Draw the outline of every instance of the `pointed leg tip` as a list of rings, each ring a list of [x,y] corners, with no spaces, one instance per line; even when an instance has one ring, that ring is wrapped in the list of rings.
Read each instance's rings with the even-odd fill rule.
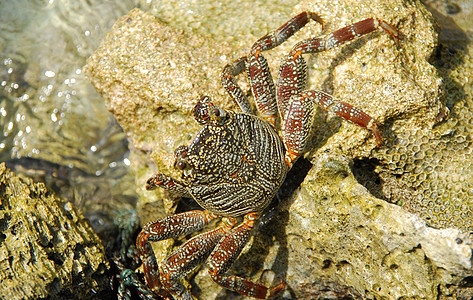
[[[379,148],[383,145],[383,139],[381,134],[378,128],[377,127],[372,131],[375,138],[376,143],[376,147]]]
[[[285,157],[285,161],[287,166],[290,168],[292,168],[292,167],[297,160],[300,156],[302,154],[294,152],[289,150],[287,150]]]
[[[283,278],[282,280],[279,284],[275,286],[270,289],[269,294],[267,298],[269,299],[274,297],[280,294],[286,287],[286,282]]]

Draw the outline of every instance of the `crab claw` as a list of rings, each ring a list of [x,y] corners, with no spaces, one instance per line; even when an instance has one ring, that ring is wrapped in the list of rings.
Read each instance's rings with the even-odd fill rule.
[[[169,183],[171,178],[162,173],[158,173],[156,174],[147,180],[146,185],[146,190],[153,190],[164,185],[170,184]]]
[[[177,196],[186,197],[191,198],[192,196],[187,189],[187,188],[182,182],[162,173],[157,173],[147,180],[146,185],[146,190],[153,190],[157,188],[163,188]]]
[[[194,117],[198,123],[203,125],[209,123],[216,126],[223,125],[223,124],[227,118],[227,114],[225,110],[224,110],[212,103],[209,96],[203,96],[196,104],[193,111]]]

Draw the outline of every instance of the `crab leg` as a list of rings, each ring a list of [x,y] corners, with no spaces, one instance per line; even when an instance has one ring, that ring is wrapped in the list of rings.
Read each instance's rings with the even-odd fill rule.
[[[311,127],[313,116],[315,112],[314,107],[315,102],[318,106],[364,128],[371,130],[375,138],[378,147],[382,146],[382,137],[374,119],[370,116],[358,108],[344,102],[340,102],[336,100],[330,95],[321,91],[313,90],[305,90],[294,96],[290,100],[287,117],[282,125],[282,138],[287,150],[285,158],[287,164],[290,168],[293,164],[302,153],[307,142]]]
[[[314,53],[328,50],[336,47],[344,43],[374,31],[380,28],[388,33],[397,40],[399,39],[399,34],[397,30],[386,22],[382,20],[373,18],[368,18],[337,30],[321,38],[313,38],[301,41],[295,45],[289,55],[294,55],[299,52],[302,54],[305,53]]]
[[[245,215],[244,220],[241,224],[236,227],[220,241],[210,256],[208,263],[209,267],[209,272],[213,280],[225,288],[230,289],[244,295],[260,299],[266,299],[275,296],[285,288],[285,281],[271,288],[253,282],[238,276],[225,274],[238,256],[248,240],[250,236],[251,231],[254,227],[255,221],[258,217],[258,213],[250,213]]]
[[[223,85],[238,105],[242,108],[243,112],[250,113],[251,109],[249,103],[240,87],[236,83],[234,77],[240,74],[244,71],[246,65],[247,73],[258,110],[263,118],[274,126],[277,118],[277,109],[274,83],[268,65],[267,61],[260,53],[264,51],[269,50],[283,43],[296,32],[306,25],[312,19],[322,24],[322,20],[317,14],[310,12],[303,12],[291,19],[279,28],[256,41],[247,57],[243,57],[226,66],[223,71],[222,78]]]
[[[251,105],[243,91],[237,83],[235,77],[244,72],[246,68],[247,57],[245,56],[236,60],[232,63],[225,66],[222,72],[221,79],[222,84],[237,105],[239,106],[243,113],[253,114],[252,113]]]
[[[173,295],[175,299],[185,299],[192,300],[191,294],[181,282],[180,279],[205,261],[221,238],[230,231],[237,221],[233,218],[226,218],[217,228],[202,234],[198,235],[191,239],[171,253],[161,264],[160,278],[167,291],[168,291]]]
[[[267,61],[260,53],[264,51],[269,50],[281,44],[308,23],[310,19],[318,22],[322,24],[322,20],[317,14],[310,12],[303,12],[291,19],[273,32],[266,35],[258,40],[251,49],[247,59],[247,70],[252,92],[254,96],[257,107],[263,119],[274,125],[275,125],[277,117],[277,107],[275,90],[274,83],[268,65]]]
[[[220,237],[234,225],[222,225],[215,229],[205,234],[200,240],[192,239],[190,240],[168,256],[163,263],[163,269],[160,277],[158,265],[150,242],[154,242],[166,239],[182,236],[201,229],[213,219],[217,218],[216,214],[206,211],[196,210],[169,216],[158,221],[146,224],[138,236],[136,246],[139,255],[143,262],[144,273],[147,284],[153,291],[159,295],[163,295],[168,291],[173,294],[185,293],[186,289],[180,283],[178,279],[185,275],[206,258]],[[190,258],[177,252],[179,249],[182,254],[194,253]]]
[[[332,96],[325,93],[316,91],[302,91],[306,84],[306,63],[301,54],[319,52],[331,49],[339,45],[380,28],[391,34],[394,38],[398,38],[399,34],[394,28],[384,21],[370,18],[342,28],[321,38],[313,38],[302,41],[295,45],[289,54],[283,61],[279,70],[277,96],[280,116],[283,121],[283,140],[288,151],[286,155],[286,162],[290,167],[300,155],[305,146],[311,125],[314,107],[312,102],[316,102],[321,107],[334,113],[347,120],[372,131],[378,147],[382,145],[382,138],[375,122],[369,115],[347,103],[335,101]]]
[[[169,176],[165,174],[161,173],[157,173],[147,180],[146,187],[147,190],[153,190],[159,187],[167,190],[178,196],[192,198],[192,197],[189,193],[184,185],[180,181],[176,180]]]
[[[277,93],[278,105],[282,121],[287,116],[290,98],[304,89],[306,84],[306,63],[301,54],[310,53],[315,53],[325,51],[331,49],[356,38],[371,32],[379,28],[383,29],[397,39],[399,36],[398,32],[386,22],[381,20],[370,18],[342,28],[323,37],[304,40],[296,44],[286,58],[282,62],[279,71],[277,86]]]

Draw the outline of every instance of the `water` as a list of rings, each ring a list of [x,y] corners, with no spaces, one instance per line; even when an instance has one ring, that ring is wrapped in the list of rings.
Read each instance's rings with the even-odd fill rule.
[[[98,1],[94,3],[87,1],[53,1],[9,0],[0,2],[0,105],[0,125],[4,135],[0,142],[0,161],[5,161],[10,168],[44,182],[59,195],[74,202],[87,211],[115,205],[133,207],[136,197],[134,192],[133,179],[128,170],[128,153],[126,136],[105,107],[102,100],[82,74],[82,67],[88,58],[98,46],[117,18],[126,13],[136,5],[131,1]]]

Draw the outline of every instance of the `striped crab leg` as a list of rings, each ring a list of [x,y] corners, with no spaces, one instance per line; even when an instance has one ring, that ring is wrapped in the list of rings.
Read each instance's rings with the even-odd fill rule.
[[[196,267],[205,261],[217,243],[235,224],[236,220],[224,222],[215,229],[197,236],[191,239],[171,253],[162,263],[160,271],[150,242],[154,242],[171,238],[175,238],[200,230],[218,216],[208,211],[203,211],[195,210],[173,215],[171,215],[158,221],[146,224],[138,236],[136,244],[139,256],[143,262],[144,273],[146,282],[153,292],[169,300],[170,294],[177,299],[192,299],[190,294],[180,280],[184,276],[190,272]]]
[[[234,77],[240,74],[246,69],[250,84],[257,108],[262,118],[275,126],[278,113],[274,82],[270,73],[267,61],[260,53],[266,51],[278,46],[284,42],[307,24],[311,19],[322,24],[322,20],[317,14],[310,12],[302,12],[290,20],[274,31],[264,36],[254,43],[248,56],[238,59],[224,68],[222,76],[222,83],[237,104],[239,105],[243,112],[250,113],[251,111],[249,103],[240,87],[236,83]]]
[[[370,18],[342,28],[323,37],[304,40],[296,44],[283,61],[280,67],[277,85],[277,95],[279,111],[283,124],[283,140],[288,151],[286,155],[286,162],[290,167],[301,154],[305,146],[311,127],[314,102],[322,108],[329,110],[341,117],[373,132],[378,148],[382,143],[382,138],[374,120],[369,115],[347,103],[335,101],[331,95],[317,91],[303,91],[306,84],[306,63],[301,54],[322,52],[333,48],[380,28],[387,32],[397,39],[399,38],[398,32],[386,22],[378,19]]]
[[[320,107],[341,117],[346,120],[351,122],[361,127],[371,130],[375,138],[377,147],[382,146],[382,137],[375,121],[372,117],[358,108],[347,103],[338,101],[328,94],[324,92],[315,90],[305,90],[291,97],[287,116],[282,125],[282,138],[287,150],[285,158],[287,166],[291,167],[303,152],[308,139],[315,110],[315,102]]]
[[[231,232],[221,239],[210,256],[208,261],[209,269],[209,273],[214,281],[226,288],[237,292],[241,294],[259,299],[268,299],[273,297],[280,293],[286,286],[284,281],[270,288],[235,275],[229,275],[227,272],[228,270],[239,255],[246,244],[255,225],[255,222],[259,215],[258,213],[254,212],[245,215],[242,223],[231,230]]]

